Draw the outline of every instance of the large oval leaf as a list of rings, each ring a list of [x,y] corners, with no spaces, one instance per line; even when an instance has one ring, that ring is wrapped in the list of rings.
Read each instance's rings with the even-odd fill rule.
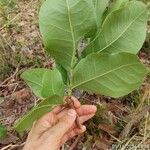
[[[57,69],[52,70],[48,69],[39,68],[35,69],[31,69],[24,72],[21,76],[22,80],[23,78],[29,86],[38,97],[42,98],[46,98],[50,96],[56,95],[63,96],[64,94],[64,85],[61,74],[60,73]]]
[[[73,67],[74,65],[75,55],[79,40],[85,36],[91,36],[95,34],[96,27],[96,23],[94,7],[92,1],[90,0],[46,0],[42,6],[40,10],[40,15],[39,19],[40,23],[40,28],[43,38],[45,46],[50,55],[54,57],[57,63],[62,65],[65,69],[69,69]]]
[[[60,73],[57,69],[53,69],[55,70],[50,70],[45,72],[44,74],[42,83],[43,85],[41,92],[41,93],[44,98],[48,98],[47,97],[55,95],[64,96],[65,89],[64,88],[64,83],[62,77]]]
[[[93,42],[91,42],[84,52],[84,56],[92,52],[100,52],[102,51],[111,53],[120,52],[127,52],[135,54],[139,51],[143,44],[146,37],[147,16],[148,15],[146,5],[141,2],[135,1],[131,1],[133,2],[130,2],[126,5],[108,15],[103,24],[102,30],[101,31],[97,36]]]
[[[120,97],[125,95],[138,88],[141,84],[146,73],[147,72],[145,68],[134,54],[125,53],[111,54],[94,54],[94,53],[81,60],[74,70],[73,75],[73,79],[72,88],[80,88],[78,89],[94,92],[98,94],[102,94],[108,96],[116,97]]]
[[[51,96],[53,97],[50,97],[44,100],[43,99],[41,103],[40,103],[34,108],[24,116],[24,117],[17,121],[17,122],[14,126],[15,130],[19,132],[19,133],[23,132],[28,129],[31,128],[32,125],[34,121],[38,119],[46,113],[50,112],[54,106],[59,104],[63,103],[63,98],[61,97],[55,96]]]
[[[109,0],[93,0],[94,6],[95,6],[96,14],[97,23],[98,29],[99,30],[101,26],[104,12],[105,12],[107,5],[108,7]]]

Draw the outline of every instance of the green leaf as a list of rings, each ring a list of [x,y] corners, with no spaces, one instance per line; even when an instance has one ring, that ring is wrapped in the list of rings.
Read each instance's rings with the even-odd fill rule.
[[[15,125],[15,130],[20,133],[24,132],[26,130],[30,129],[32,125],[35,120],[40,118],[41,117],[45,114],[51,111],[52,110],[52,106],[54,105],[43,105],[45,106],[38,107],[34,109],[30,112],[24,117],[20,120],[18,124]]]
[[[21,76],[21,78],[25,80],[28,85],[38,97],[42,98],[46,98],[53,95],[58,95],[63,96],[64,94],[64,86],[61,75],[57,69],[52,70],[48,69],[39,68],[37,69],[33,69],[25,71]]]
[[[7,131],[6,127],[0,124],[0,139],[4,139],[6,137]]]
[[[91,0],[46,0],[43,4],[40,10],[39,23],[40,21],[40,31],[41,31],[45,47],[49,54],[54,57],[57,63],[62,65],[66,70],[73,68],[74,64],[75,56],[77,47],[79,42],[81,38],[89,36],[89,37],[94,35],[96,31],[96,25],[95,12],[93,4]]]
[[[141,2],[136,1],[132,1],[120,9],[111,13],[105,20],[101,31],[93,41],[89,45],[83,53],[84,57],[90,53],[95,52],[100,52],[102,51],[111,53],[120,52],[127,52],[135,54],[139,51],[143,44],[145,40],[146,36],[147,16],[147,12],[146,5]]]
[[[127,53],[121,52],[123,53],[111,54],[100,54],[94,53],[81,60],[74,70],[73,74],[73,78],[72,89],[77,88],[83,90],[94,92],[98,94],[102,94],[108,96],[115,97],[120,97],[126,95],[136,89],[140,86],[142,82],[144,77],[147,72],[146,68],[145,68],[134,54]]]
[[[119,9],[125,5],[130,1],[128,0],[115,0],[111,5],[108,10],[107,14],[111,13]]]
[[[57,96],[54,96],[50,97],[44,100],[40,103],[34,108],[29,112],[22,118],[18,121],[17,122],[14,126],[15,130],[20,133],[24,132],[26,130],[30,129],[34,121],[38,119],[45,114],[51,111],[54,106],[62,103],[63,102],[63,98]]]
[[[58,69],[62,76],[62,78],[64,82],[64,84],[66,84],[67,86],[68,82],[68,79],[67,70],[60,65],[61,64],[56,64],[56,68]]]
[[[102,22],[104,11],[105,11],[107,6],[108,6],[109,0],[94,0],[94,5],[96,10],[96,14],[97,22],[98,29],[99,31],[102,23]]]
[[[53,96],[52,96],[48,98],[46,98],[46,99],[41,101],[36,107],[40,107],[46,105],[54,105],[58,104],[56,105],[64,103],[63,102],[63,97],[62,97],[55,95]]]
[[[60,73],[57,69],[52,70],[46,71],[43,77],[43,79],[42,84],[43,84],[42,88],[41,93],[44,98],[48,98],[47,97],[55,95],[64,96],[65,88],[64,90],[64,85],[61,74]]]
[[[48,70],[43,68],[38,68],[36,69],[31,69],[26,71],[22,73],[21,78],[26,81],[26,82],[28,85],[37,96],[42,98],[43,96],[41,94],[41,90],[43,85],[42,85],[44,73]]]

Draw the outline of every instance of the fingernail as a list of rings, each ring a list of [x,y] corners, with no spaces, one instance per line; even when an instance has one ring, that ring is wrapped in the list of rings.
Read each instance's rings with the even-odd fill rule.
[[[86,128],[83,124],[82,129],[83,132],[86,131]]]
[[[76,115],[76,111],[72,109],[68,110],[68,115],[72,117],[75,117]]]

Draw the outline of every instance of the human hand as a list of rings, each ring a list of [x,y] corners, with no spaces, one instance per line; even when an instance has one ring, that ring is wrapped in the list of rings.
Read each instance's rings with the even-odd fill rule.
[[[23,150],[57,150],[67,141],[75,136],[85,132],[86,128],[83,124],[82,128],[77,127],[76,123],[75,122],[77,115],[79,116],[79,120],[82,124],[83,123],[91,118],[95,115],[96,111],[96,107],[92,105],[81,105],[77,99],[73,97],[72,98],[74,105],[75,110],[73,109],[64,109],[63,111],[61,106],[57,106],[57,107],[53,109],[53,111],[45,115],[41,118],[35,123],[34,124],[30,132]]]

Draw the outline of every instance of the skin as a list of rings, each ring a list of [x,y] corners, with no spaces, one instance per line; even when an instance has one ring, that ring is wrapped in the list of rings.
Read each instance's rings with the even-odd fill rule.
[[[82,124],[93,117],[95,115],[96,111],[97,110],[95,106],[91,105],[81,105],[79,101],[76,98],[72,97],[75,109],[66,109],[62,111],[62,108],[59,106],[53,109],[54,110],[45,115],[37,121],[34,124],[28,136],[25,146],[22,150],[48,150],[59,150],[62,145],[67,141],[76,136],[86,131],[86,128],[83,124],[81,128],[77,127],[77,126],[75,122],[77,116],[79,116],[79,119]]]

